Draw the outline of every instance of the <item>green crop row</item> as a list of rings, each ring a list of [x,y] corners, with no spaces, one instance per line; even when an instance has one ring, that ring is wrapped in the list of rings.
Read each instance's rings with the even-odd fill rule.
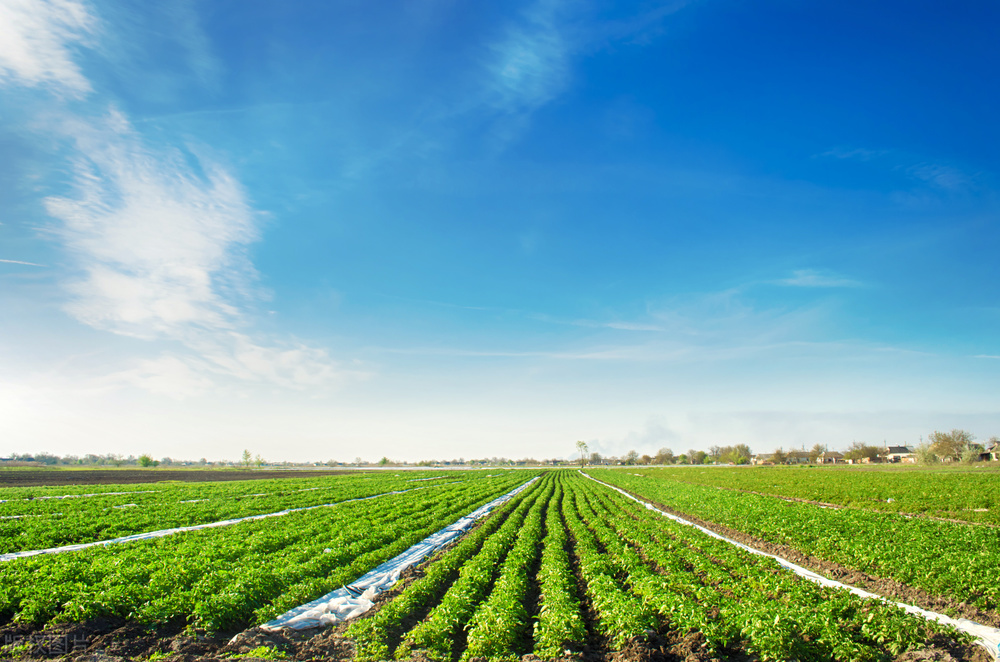
[[[995,582],[996,570],[1000,565],[1000,528],[928,520],[854,509],[824,509],[815,505],[649,477],[640,477],[616,471],[591,471],[593,476],[642,497],[680,511],[745,532],[770,542],[791,546],[805,554],[828,560],[875,576],[893,579],[935,594],[971,603],[981,609],[996,612],[1000,606],[1000,586]]]
[[[551,501],[555,486],[553,480],[548,480],[542,492],[529,511],[515,543],[505,559],[498,578],[487,600],[479,606],[465,627],[468,632],[466,649],[461,658],[464,662],[474,657],[487,658],[493,660],[519,660],[523,651],[519,649],[530,631],[532,614],[528,613],[526,606],[539,555],[547,503]]]
[[[588,490],[582,511],[601,541],[618,557],[632,591],[653,608],[675,629],[700,631],[705,637],[708,647],[718,650],[741,640],[749,651],[766,660],[877,660],[922,646],[933,633],[956,636],[950,629],[931,624],[888,604],[863,600],[846,591],[826,589],[795,576],[767,558],[760,557],[659,516],[595,485]]]
[[[387,659],[391,657],[393,641],[398,633],[399,623],[428,607],[441,597],[458,575],[459,569],[483,547],[484,543],[501,525],[509,521],[509,514],[522,504],[523,493],[516,500],[510,501],[494,512],[474,530],[429,565],[424,575],[410,584],[395,599],[381,607],[373,616],[355,621],[348,629],[348,634],[355,639],[356,646],[355,661],[362,662]],[[516,523],[508,526],[516,527]]]
[[[539,498],[547,488],[543,485],[536,486],[523,498],[520,505],[497,532],[487,540],[479,554],[462,566],[458,577],[444,595],[440,603],[431,610],[426,619],[409,632],[395,652],[396,659],[408,658],[415,650],[423,650],[430,659],[450,660],[457,634],[465,627],[477,607],[488,595],[501,565],[517,539],[522,524],[534,504],[546,501]]]
[[[973,522],[1000,524],[1000,474],[986,468],[962,471],[948,471],[891,467],[798,467],[710,468],[691,467],[640,469],[636,473],[657,479],[732,489],[894,513],[918,513]]]
[[[261,622],[342,585],[526,479],[524,475],[512,475],[492,481],[480,480],[384,497],[375,501],[347,503],[339,507],[295,513],[281,518],[242,523],[235,526],[180,534],[171,537],[63,554],[19,559],[0,564],[0,619],[37,625],[111,615],[155,623],[178,618],[207,629],[228,629]]]
[[[723,656],[742,650],[761,660],[888,660],[906,651],[923,648],[933,636],[968,643],[969,638],[885,603],[864,600],[846,591],[828,589],[799,578],[769,558],[758,556],[654,513],[602,485],[573,473],[559,472],[547,475],[517,501],[494,514],[467,538],[428,564],[423,575],[373,613],[352,625],[347,633],[355,639],[358,662],[421,655],[433,660],[513,660],[532,650],[541,659],[555,658],[603,640],[613,649],[654,634],[700,632],[708,653]],[[536,612],[527,611],[538,594]],[[577,597],[577,578],[582,582],[582,593]]]
[[[568,551],[569,540],[561,514],[564,493],[561,478],[555,494],[549,503],[546,518],[546,534],[538,577],[540,596],[540,606],[534,630],[534,654],[543,659],[557,657],[578,650],[585,641],[587,634],[579,602],[575,595],[575,580]]]
[[[63,499],[14,499],[0,504],[0,554],[25,550],[41,549],[104,540],[167,528],[184,527],[298,508],[309,507],[406,489],[437,489],[450,482],[473,480],[497,481],[477,472],[454,472],[446,480],[424,482],[417,479],[438,476],[440,472],[416,472],[399,475],[371,474],[299,479],[281,479],[216,483],[139,485],[129,494]]]

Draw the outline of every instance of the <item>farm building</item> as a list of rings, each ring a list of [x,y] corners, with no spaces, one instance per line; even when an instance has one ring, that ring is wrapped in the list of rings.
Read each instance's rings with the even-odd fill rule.
[[[844,456],[842,453],[835,451],[826,451],[817,457],[818,464],[838,464],[844,462]]]
[[[904,446],[887,446],[885,450],[880,454],[886,463],[915,463],[915,455],[913,450]]]
[[[809,464],[811,460],[809,452],[802,450],[798,451],[792,450],[794,451],[788,451],[786,455],[787,456],[786,463],[789,464]]]
[[[1000,461],[1000,441],[994,441],[988,446],[986,448],[984,452],[980,454],[980,461]]]

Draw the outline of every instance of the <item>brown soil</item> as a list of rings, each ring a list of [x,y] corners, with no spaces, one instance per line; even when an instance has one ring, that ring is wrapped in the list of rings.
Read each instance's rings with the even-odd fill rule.
[[[20,469],[15,471],[0,471],[0,487],[72,486],[98,484],[126,484],[149,483],[169,481],[190,482],[232,481],[286,478],[306,478],[361,472],[342,470],[303,471],[293,470],[203,470],[199,469],[191,470],[150,469],[101,470]]]
[[[945,597],[932,595],[923,590],[889,579],[874,576],[818,557],[807,555],[789,546],[771,543],[729,527],[699,518],[650,500],[644,499],[658,508],[761,551],[781,557],[842,583],[860,588],[882,596],[937,612],[963,618],[994,627],[1000,627],[1000,614],[981,610],[970,604]]]

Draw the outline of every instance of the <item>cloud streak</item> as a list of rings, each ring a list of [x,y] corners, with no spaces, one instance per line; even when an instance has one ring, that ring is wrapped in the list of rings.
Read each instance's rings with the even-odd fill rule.
[[[568,73],[568,61],[570,45],[559,27],[556,2],[540,2],[524,15],[523,22],[510,27],[502,40],[493,46],[495,58],[491,68],[495,106],[509,112],[530,111],[548,102],[563,90]]]
[[[47,265],[24,261],[5,259],[0,259],[0,263],[22,265],[47,268]]]
[[[73,58],[74,46],[91,46],[98,24],[97,18],[85,4],[76,0],[0,0],[0,81],[17,83],[31,87],[47,86],[59,93],[80,98],[93,89]]]
[[[860,287],[861,283],[855,280],[830,274],[826,274],[816,270],[806,269],[804,270],[795,270],[791,277],[774,281],[773,283],[779,285],[793,287],[818,288],[829,288]]]

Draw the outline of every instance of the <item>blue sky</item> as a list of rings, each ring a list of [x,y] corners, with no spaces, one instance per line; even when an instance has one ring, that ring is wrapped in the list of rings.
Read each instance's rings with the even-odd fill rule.
[[[0,452],[150,452],[157,456],[236,458],[244,447],[275,460],[569,456],[578,438],[607,454],[745,443],[759,451],[855,441],[912,443],[936,429],[967,428],[983,439],[1000,432],[998,123],[1000,51],[994,38],[1000,11],[994,3],[850,2],[296,2],[230,1],[155,3],[70,0],[0,0],[0,409]]]

